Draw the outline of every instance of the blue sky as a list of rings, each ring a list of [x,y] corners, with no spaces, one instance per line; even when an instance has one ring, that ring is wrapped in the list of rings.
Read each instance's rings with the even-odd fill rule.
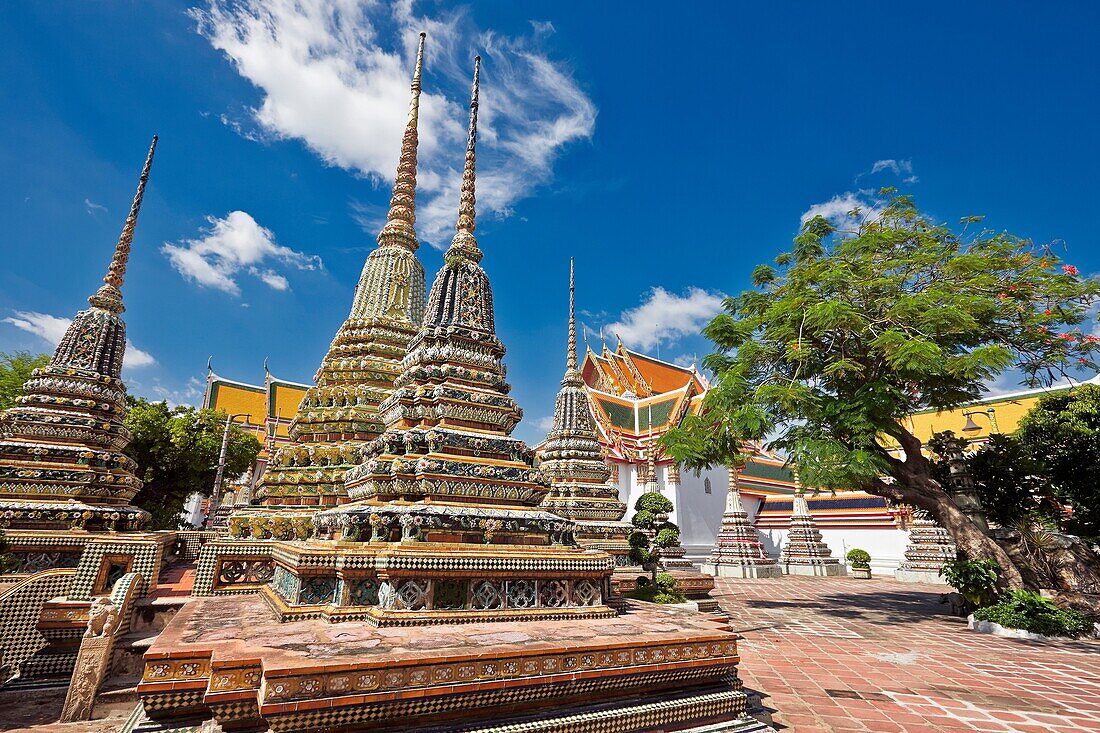
[[[532,442],[541,438],[563,368],[568,257],[577,257],[578,306],[587,327],[619,331],[628,344],[676,361],[708,351],[698,332],[724,294],[741,291],[752,268],[787,247],[806,211],[840,212],[866,190],[896,184],[945,221],[983,213],[989,225],[1043,241],[1064,240],[1068,259],[1087,272],[1100,271],[1100,248],[1093,215],[1100,153],[1095,131],[1100,109],[1100,6],[1086,2],[1038,6],[1019,3],[908,4],[699,3],[673,13],[669,3],[602,4],[485,2],[470,6],[272,0],[263,5],[145,2],[7,3],[0,35],[0,217],[5,222],[0,273],[0,350],[44,351],[103,276],[152,133],[162,136],[124,290],[131,349],[125,375],[133,393],[197,403],[208,355],[224,377],[259,381],[265,356],[278,377],[308,382],[341,320],[387,204],[404,117],[415,33],[427,30],[421,145],[420,255],[430,278],[439,267],[456,208],[471,58],[483,54],[482,139],[479,145],[479,232],[514,391],[527,416],[516,434]]]

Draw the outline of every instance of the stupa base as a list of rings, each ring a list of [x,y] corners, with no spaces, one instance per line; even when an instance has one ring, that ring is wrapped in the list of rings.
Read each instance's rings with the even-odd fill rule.
[[[781,577],[784,573],[778,564],[748,564],[744,565],[731,563],[704,563],[700,566],[701,572],[717,577],[748,578],[770,578]]]
[[[784,573],[791,575],[812,576],[839,576],[846,575],[846,567],[838,563],[824,564],[797,564],[789,563],[781,566]]]
[[[902,582],[947,585],[947,583],[937,570],[915,570],[898,568],[894,572],[895,580]]]
[[[737,675],[737,638],[724,621],[706,615],[630,601],[623,616],[578,621],[505,621],[424,627],[379,628],[364,622],[328,623],[318,620],[281,623],[262,598],[251,595],[195,599],[179,611],[146,654],[143,680],[137,690],[143,704],[143,715],[129,727],[134,731],[170,730],[212,719],[225,730],[259,729],[284,732],[368,728],[373,731],[426,731],[621,732],[650,730],[759,732],[770,729],[746,717],[746,698]]]

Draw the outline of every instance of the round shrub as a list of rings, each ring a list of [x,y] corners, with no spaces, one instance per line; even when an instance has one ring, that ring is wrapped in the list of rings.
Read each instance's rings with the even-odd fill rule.
[[[659,493],[655,492],[642,493],[635,505],[635,511],[647,511],[656,514],[665,514],[670,513],[673,509],[673,502]]]
[[[644,532],[636,531],[630,534],[628,541],[632,548],[646,548],[649,544],[649,538]]]
[[[655,538],[654,543],[659,547],[665,548],[678,546],[680,543],[680,534],[678,529],[668,528],[660,529]]]
[[[641,528],[647,528],[651,526],[655,518],[653,513],[649,511],[643,510],[635,513],[631,520],[633,526]]]
[[[866,569],[870,568],[871,555],[866,551],[858,548],[852,548],[845,556],[852,568]]]
[[[636,577],[636,587],[642,587],[646,586],[650,584],[650,580],[648,576],[640,575]]]
[[[672,590],[675,586],[676,582],[674,577],[669,573],[659,573],[656,578],[656,583],[659,588],[666,590]]]

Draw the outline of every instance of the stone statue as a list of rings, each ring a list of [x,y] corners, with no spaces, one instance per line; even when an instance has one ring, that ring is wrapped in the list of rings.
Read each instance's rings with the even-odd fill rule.
[[[104,596],[96,599],[92,604],[89,610],[89,622],[84,637],[110,637],[120,624],[120,614],[118,608],[109,597]]]
[[[393,586],[387,581],[383,581],[378,590],[378,604],[381,609],[393,609],[397,608],[397,593]]]

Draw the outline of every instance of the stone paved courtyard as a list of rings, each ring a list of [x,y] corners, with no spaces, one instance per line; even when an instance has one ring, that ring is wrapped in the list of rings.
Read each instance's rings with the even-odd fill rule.
[[[940,731],[1003,731],[1033,733],[1052,731],[1100,731],[1100,642],[1024,642],[968,632],[964,620],[948,616],[938,601],[942,587],[903,584],[883,579],[869,580],[783,577],[775,580],[718,580],[717,597],[743,636],[741,673],[747,687],[760,692],[778,730],[805,733],[833,731],[902,731],[913,733]],[[64,696],[56,691],[0,695],[0,731],[23,730],[54,733],[117,730],[126,711],[116,708],[113,719],[66,725],[53,724]]]
[[[964,620],[945,615],[947,607],[938,603],[943,587],[905,584],[883,579],[866,580],[787,577],[769,580],[719,579],[716,595],[742,635],[740,672],[746,686],[761,692],[765,707],[773,710],[775,728],[802,733],[833,731],[905,731],[909,733],[931,733],[935,731],[1100,731],[1100,642],[1026,642],[970,632]]]

